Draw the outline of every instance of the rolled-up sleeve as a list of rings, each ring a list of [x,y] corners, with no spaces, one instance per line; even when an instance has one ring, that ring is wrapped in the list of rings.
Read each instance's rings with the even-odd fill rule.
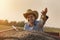
[[[42,19],[40,19],[38,24],[39,28],[43,28],[44,24],[44,20]]]
[[[44,20],[42,19],[40,19],[39,22],[42,26],[44,22]]]

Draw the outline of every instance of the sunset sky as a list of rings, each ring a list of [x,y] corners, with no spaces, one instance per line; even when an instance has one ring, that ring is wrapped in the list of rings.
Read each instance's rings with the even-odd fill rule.
[[[5,20],[6,19],[10,21],[26,21],[24,17],[23,18],[23,13],[26,12],[27,9],[37,10],[39,13],[39,17],[41,13],[40,13],[43,9],[47,7],[48,9],[48,13],[46,14],[50,17],[49,18],[46,23],[45,26],[56,27],[56,28],[60,28],[60,0],[0,0],[0,19],[3,20],[1,19]]]

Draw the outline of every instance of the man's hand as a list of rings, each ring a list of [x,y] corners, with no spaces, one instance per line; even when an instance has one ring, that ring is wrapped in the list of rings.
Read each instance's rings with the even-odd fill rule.
[[[45,10],[41,10],[43,11],[41,12],[43,16],[46,16],[47,10],[47,8],[43,9]]]
[[[44,10],[42,10],[41,14],[42,12],[41,18],[43,19],[44,23],[42,24],[46,24],[45,23],[48,18],[47,14],[46,16],[48,10],[47,9],[46,7]]]

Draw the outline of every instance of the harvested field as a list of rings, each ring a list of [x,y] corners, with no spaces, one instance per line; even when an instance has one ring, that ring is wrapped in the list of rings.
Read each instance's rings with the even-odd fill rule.
[[[46,34],[46,33],[35,31],[28,31],[20,30],[18,31],[14,30],[10,30],[8,31],[2,32],[0,35],[0,40],[60,40],[60,39],[55,37],[51,35]]]

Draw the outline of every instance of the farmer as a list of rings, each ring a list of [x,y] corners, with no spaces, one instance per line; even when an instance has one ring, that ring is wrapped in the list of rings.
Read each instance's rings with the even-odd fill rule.
[[[37,21],[38,15],[39,15],[37,11],[34,10],[34,11],[30,9],[28,9],[26,13],[23,14],[23,15],[26,19],[28,21],[24,26],[24,30],[33,31],[31,30],[39,31],[43,32],[43,27],[48,18],[47,14],[46,16],[47,10],[47,8],[43,9],[45,10],[42,10],[41,14],[42,14],[39,21]]]

